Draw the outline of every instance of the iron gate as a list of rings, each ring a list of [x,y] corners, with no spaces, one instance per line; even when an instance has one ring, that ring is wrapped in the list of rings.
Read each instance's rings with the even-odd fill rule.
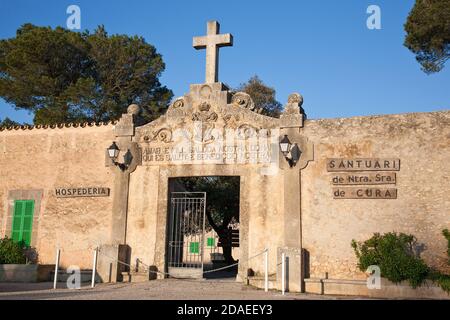
[[[203,278],[203,270],[205,226],[206,218],[205,214],[206,196],[206,192],[171,192],[170,203],[168,255],[168,270],[170,275],[175,277],[194,278]]]

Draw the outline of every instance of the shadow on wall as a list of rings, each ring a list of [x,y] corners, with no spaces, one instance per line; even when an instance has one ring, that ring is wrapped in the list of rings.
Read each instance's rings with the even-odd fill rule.
[[[303,262],[304,274],[304,278],[310,278],[310,254],[308,250],[304,249],[303,250],[303,257],[304,261]]]

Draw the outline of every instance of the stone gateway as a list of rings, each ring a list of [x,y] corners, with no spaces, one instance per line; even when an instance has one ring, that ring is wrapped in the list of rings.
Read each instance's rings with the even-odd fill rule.
[[[450,205],[450,111],[328,119],[305,119],[302,96],[296,93],[289,96],[283,112],[278,119],[257,113],[250,95],[243,92],[233,92],[218,80],[218,49],[232,44],[232,34],[220,34],[218,22],[209,22],[207,36],[194,38],[195,49],[207,48],[206,83],[191,85],[187,94],[174,100],[164,115],[150,123],[138,125],[139,107],[132,104],[119,120],[105,123],[67,123],[51,126],[20,126],[0,129],[0,236],[12,237],[14,216],[18,206],[29,205],[31,216],[30,246],[36,248],[41,264],[54,264],[56,247],[61,247],[61,268],[76,265],[83,269],[92,269],[92,249],[99,247],[98,272],[102,281],[125,281],[130,270],[117,260],[136,266],[146,266],[161,278],[167,277],[170,240],[170,206],[171,195],[176,191],[169,180],[181,177],[216,176],[240,176],[238,281],[258,285],[257,279],[265,272],[262,255],[251,258],[268,249],[271,286],[280,288],[280,258],[284,253],[289,259],[288,290],[293,291],[319,292],[318,286],[326,279],[345,294],[366,294],[365,285],[355,289],[355,284],[365,283],[366,274],[360,271],[351,244],[352,239],[366,240],[375,232],[402,232],[414,234],[425,249],[421,253],[427,264],[443,272],[450,272],[442,230],[450,227],[449,211]],[[192,242],[183,254],[202,255],[205,247],[216,245],[212,235]],[[288,149],[282,151],[280,143],[285,135],[289,141]],[[202,206],[182,212],[201,212]]]

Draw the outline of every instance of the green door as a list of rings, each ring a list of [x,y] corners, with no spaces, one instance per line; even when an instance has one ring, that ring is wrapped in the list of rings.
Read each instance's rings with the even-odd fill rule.
[[[31,242],[32,227],[34,210],[34,200],[16,200],[14,203],[14,212],[11,237],[14,241],[19,242],[24,242],[25,246],[30,246]]]

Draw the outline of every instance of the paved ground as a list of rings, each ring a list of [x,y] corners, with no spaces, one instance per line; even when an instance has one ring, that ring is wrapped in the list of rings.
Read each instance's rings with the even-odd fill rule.
[[[99,299],[116,300],[128,299],[139,300],[151,299],[152,300],[169,299],[178,300],[191,299],[196,300],[200,299],[229,300],[240,300],[253,299],[258,300],[277,299],[355,299],[355,297],[324,296],[309,294],[287,294],[283,296],[278,292],[273,291],[266,293],[262,290],[260,290],[243,285],[232,280],[183,280],[168,279],[137,283],[98,284],[94,289],[90,288],[88,284],[83,284],[82,288],[77,290],[70,290],[64,287],[65,283],[58,283],[58,289],[52,290],[53,283],[29,283],[25,284],[15,283],[0,283],[0,300],[21,299],[32,299],[51,300],[55,299],[66,300],[95,300]]]

